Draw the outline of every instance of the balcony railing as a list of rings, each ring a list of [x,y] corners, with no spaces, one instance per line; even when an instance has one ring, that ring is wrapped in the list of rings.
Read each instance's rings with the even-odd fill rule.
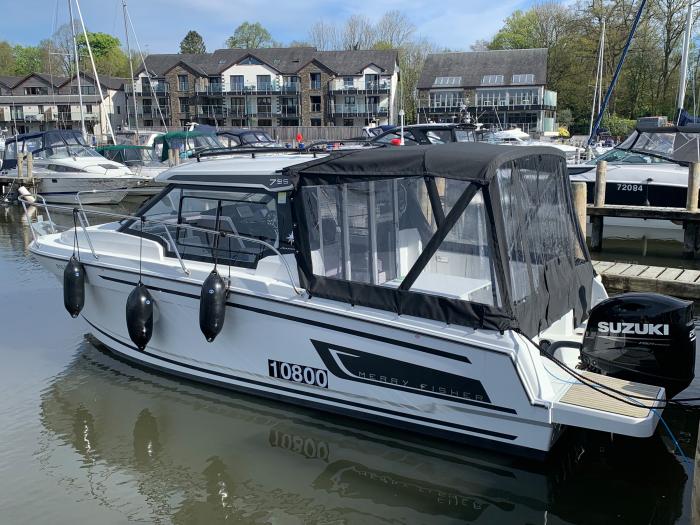
[[[169,85],[164,82],[151,82],[149,87],[148,83],[138,85],[137,83],[135,91],[133,85],[129,84],[125,84],[125,91],[128,95],[134,93],[138,96],[152,96],[154,91],[157,94],[164,94],[169,93]],[[152,90],[150,86],[152,86]]]
[[[299,116],[300,114],[300,108],[297,106],[282,106],[279,113],[280,115],[285,117],[292,116]]]
[[[358,79],[351,83],[346,83],[341,80],[337,80],[331,83],[330,88],[330,92],[345,93],[389,93],[391,88],[391,84],[388,80],[372,81],[363,81]]]
[[[24,114],[24,119],[22,119],[26,122],[43,122],[44,120],[44,115],[42,114]]]
[[[375,104],[336,104],[331,109],[331,115],[379,115],[388,114],[388,107]]]

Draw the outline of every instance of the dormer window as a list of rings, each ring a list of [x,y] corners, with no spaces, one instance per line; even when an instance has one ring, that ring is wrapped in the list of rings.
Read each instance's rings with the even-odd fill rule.
[[[263,65],[260,61],[255,58],[251,56],[248,56],[240,62],[239,63],[239,64],[244,65]]]
[[[534,74],[514,74],[512,77],[512,84],[534,84]]]
[[[460,85],[462,81],[462,76],[450,76],[448,77],[436,77],[434,81],[433,85],[438,86],[453,86]]]
[[[504,76],[502,75],[484,75],[482,79],[482,85],[494,85],[503,84],[504,82]]]

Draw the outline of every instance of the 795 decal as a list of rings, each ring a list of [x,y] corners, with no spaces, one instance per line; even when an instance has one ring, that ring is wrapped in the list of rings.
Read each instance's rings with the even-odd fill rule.
[[[268,370],[270,376],[276,378],[298,383],[316,386],[323,388],[328,388],[328,374],[326,370],[291,363],[268,359]]]

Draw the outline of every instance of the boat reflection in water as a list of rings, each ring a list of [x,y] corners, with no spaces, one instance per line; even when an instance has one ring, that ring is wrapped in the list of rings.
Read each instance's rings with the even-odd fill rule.
[[[686,472],[660,439],[633,440],[573,430],[565,435],[546,463],[535,463],[431,440],[265,400],[209,388],[150,372],[119,360],[86,342],[69,367],[43,392],[41,410],[45,434],[41,453],[47,472],[64,472],[58,483],[125,514],[129,519],[181,523],[256,522],[265,523],[450,523],[456,520],[477,523],[553,523],[554,516],[569,523],[608,523],[614,516],[619,523],[674,523],[681,515]],[[67,474],[65,457],[72,450],[80,455],[80,470]]]

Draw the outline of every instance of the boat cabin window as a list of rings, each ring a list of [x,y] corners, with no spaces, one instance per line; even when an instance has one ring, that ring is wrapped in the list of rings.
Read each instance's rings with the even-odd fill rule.
[[[210,262],[217,260],[222,264],[255,268],[259,260],[270,255],[275,255],[274,251],[254,239],[263,241],[284,253],[292,253],[292,223],[287,192],[268,192],[261,190],[234,189],[226,190],[173,186],[136,215],[144,215],[143,233],[145,237],[153,239],[164,245],[169,256],[175,257],[175,247],[182,258]],[[140,236],[142,224],[138,221],[128,221],[121,229]],[[216,231],[223,232],[223,236],[215,235]]]
[[[312,271],[317,276],[391,288],[399,288],[440,225],[470,184],[465,181],[437,178],[409,177],[337,185],[307,186],[302,189],[303,206],[306,214],[305,226],[308,232]],[[483,196],[479,190],[409,288],[411,291],[482,303],[494,306],[501,305],[495,280],[494,263],[491,257]]]

